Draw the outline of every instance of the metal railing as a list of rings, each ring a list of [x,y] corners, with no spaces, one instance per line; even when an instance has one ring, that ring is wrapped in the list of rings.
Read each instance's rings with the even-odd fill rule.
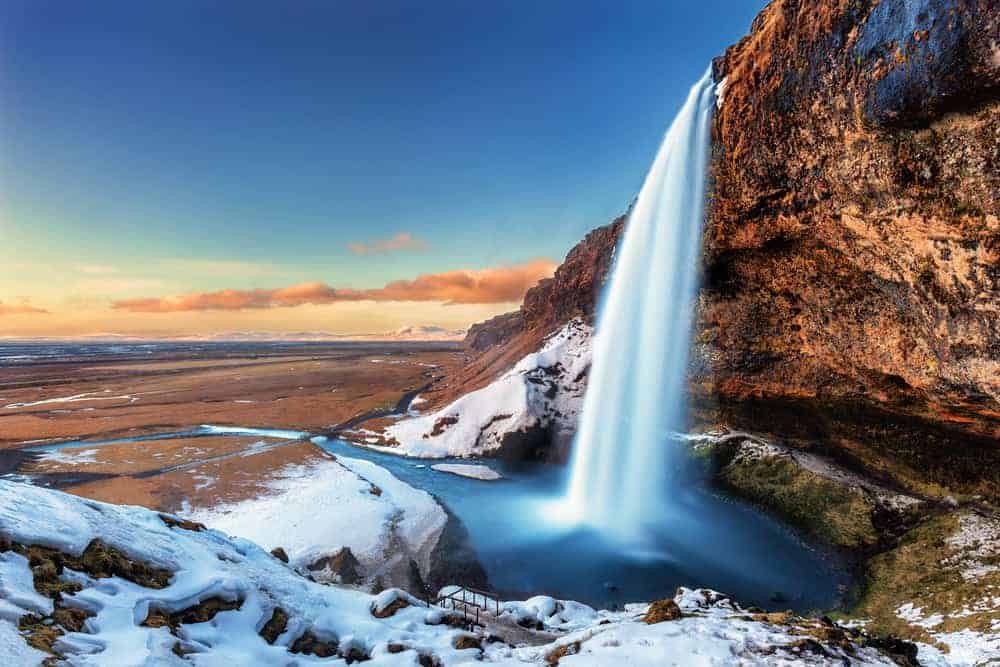
[[[484,612],[492,614],[499,618],[501,610],[501,603],[497,595],[493,593],[469,587],[462,586],[447,595],[441,596],[434,600],[433,605],[451,609],[456,611],[461,610],[463,614],[463,618],[467,625],[471,626],[475,625],[482,626],[480,614]]]

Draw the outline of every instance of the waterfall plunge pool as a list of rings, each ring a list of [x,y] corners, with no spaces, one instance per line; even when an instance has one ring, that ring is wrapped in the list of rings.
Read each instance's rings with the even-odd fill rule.
[[[507,600],[544,594],[606,608],[672,596],[678,586],[711,588],[726,593],[742,604],[769,609],[830,609],[842,606],[853,583],[846,560],[835,551],[809,541],[794,530],[756,508],[711,486],[709,471],[692,461],[688,484],[674,487],[659,513],[661,520],[649,529],[642,553],[624,551],[618,543],[560,517],[568,470],[563,466],[532,462],[487,461],[489,466],[504,476],[498,481],[481,481],[431,469],[432,464],[472,462],[464,459],[411,459],[360,447],[341,440],[316,438],[315,442],[331,453],[373,461],[412,486],[431,493],[462,521],[493,589]]]
[[[506,599],[521,599],[540,594],[583,602],[595,607],[614,608],[630,602],[642,602],[672,596],[678,586],[711,588],[726,593],[742,604],[774,610],[793,609],[800,611],[841,607],[853,582],[846,560],[835,551],[818,545],[756,508],[711,486],[710,471],[692,458],[686,463],[685,484],[672,486],[670,495],[657,495],[659,521],[648,530],[642,553],[624,550],[619,544],[568,520],[562,514],[568,467],[535,462],[473,461],[466,459],[413,459],[377,451],[341,440],[316,437],[312,441],[332,454],[372,461],[412,486],[430,492],[460,520],[468,532],[470,542],[488,576],[490,587]],[[100,441],[73,441],[34,446],[25,451],[38,453],[119,443],[167,440],[179,437],[266,436],[298,441],[309,434],[285,430],[249,429],[204,426],[186,431]],[[484,463],[504,476],[499,480],[485,481],[434,470],[430,466],[444,463],[465,464]]]

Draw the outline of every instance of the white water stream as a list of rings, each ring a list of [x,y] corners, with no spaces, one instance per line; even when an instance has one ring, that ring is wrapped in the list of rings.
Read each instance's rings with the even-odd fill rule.
[[[642,544],[645,529],[666,515],[680,453],[669,433],[686,431],[686,370],[689,354],[693,309],[699,271],[710,119],[715,102],[715,89],[710,70],[691,90],[686,102],[669,128],[628,219],[599,314],[593,361],[581,421],[575,442],[567,507],[576,519],[624,543]]]

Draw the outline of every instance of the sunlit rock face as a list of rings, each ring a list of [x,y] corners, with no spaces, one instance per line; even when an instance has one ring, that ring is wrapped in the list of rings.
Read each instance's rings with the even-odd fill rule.
[[[713,205],[706,232],[706,281],[694,379],[705,418],[773,433],[785,439],[824,443],[836,453],[907,484],[1000,495],[1000,78],[1000,7],[990,0],[912,0],[793,2],[773,2],[755,20],[750,34],[715,62],[716,78],[725,81],[724,99],[715,120],[712,167]]]
[[[823,0],[819,2],[773,2],[759,15],[748,35],[714,63],[715,76],[724,90],[713,124],[703,274],[690,375],[698,420],[766,433],[792,445],[819,446],[847,462],[876,471],[915,490],[1000,494],[1000,9],[990,1]],[[479,354],[461,379],[481,387],[531,351],[569,309],[592,310],[621,235],[622,220],[594,232],[572,252],[553,280],[530,292],[522,309],[525,325]],[[460,395],[462,382],[450,382],[452,394]]]

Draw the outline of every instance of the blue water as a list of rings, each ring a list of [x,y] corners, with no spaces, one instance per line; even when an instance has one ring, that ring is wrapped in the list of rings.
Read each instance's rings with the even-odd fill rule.
[[[708,587],[728,593],[741,602],[771,609],[829,609],[841,604],[840,590],[853,582],[837,555],[811,545],[790,529],[760,511],[710,488],[707,471],[692,462],[688,485],[677,488],[644,552],[628,552],[594,532],[582,529],[556,515],[566,484],[566,468],[557,465],[523,462],[409,459],[353,445],[344,440],[313,439],[330,453],[373,461],[412,486],[429,491],[463,522],[492,588],[508,600],[542,593],[606,608],[673,595],[677,586]],[[186,431],[105,441],[67,442],[30,448],[34,451],[200,436],[219,436],[219,429],[205,426]],[[479,481],[431,469],[436,463],[485,463],[505,477],[499,481]],[[265,437],[281,433],[291,441],[297,432],[247,429],[240,433]]]
[[[673,595],[678,586],[713,588],[733,596],[742,603],[769,609],[829,609],[840,605],[842,593],[852,582],[843,561],[833,553],[808,543],[794,531],[755,508],[710,488],[707,470],[695,464],[689,476],[693,484],[677,489],[645,552],[625,552],[616,541],[606,541],[601,533],[578,528],[573,521],[563,522],[557,515],[566,486],[566,467],[551,464],[493,461],[484,462],[505,477],[498,481],[481,481],[432,470],[430,466],[437,463],[471,463],[467,460],[428,460],[408,459],[362,448],[337,439],[320,443],[329,452],[376,462],[407,483],[432,493],[463,521],[493,589],[510,599],[543,593],[606,608]]]

